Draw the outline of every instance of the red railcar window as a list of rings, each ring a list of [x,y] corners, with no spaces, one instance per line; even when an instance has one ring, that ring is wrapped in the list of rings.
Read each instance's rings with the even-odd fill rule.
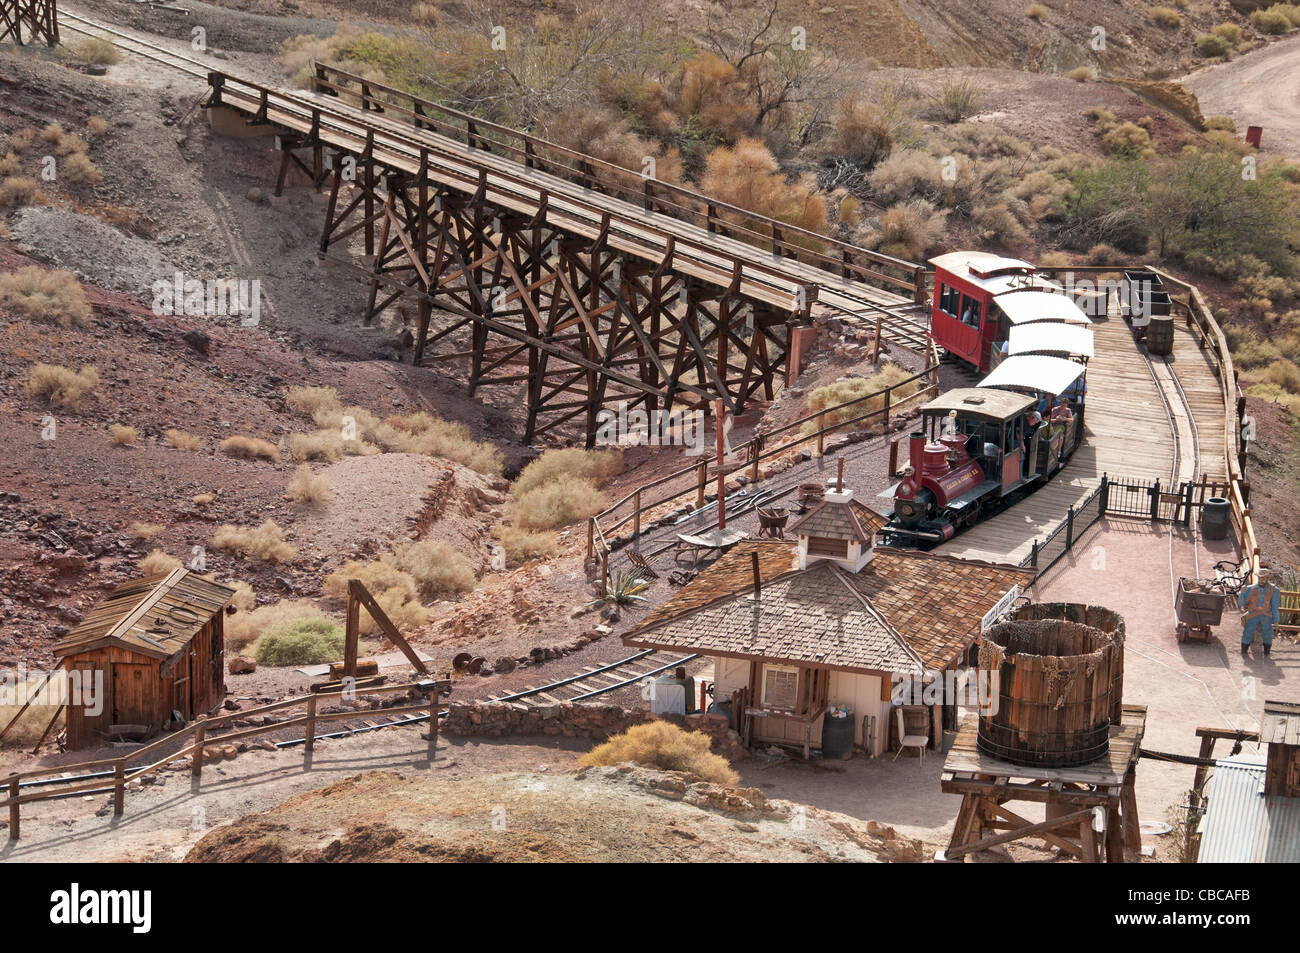
[[[963,323],[971,327],[977,328],[980,324],[981,312],[981,302],[978,300],[968,295],[962,295],[962,299],[960,319]]]
[[[959,305],[960,293],[955,289],[945,284],[941,286],[939,305],[940,310],[952,317],[957,319],[959,312]]]

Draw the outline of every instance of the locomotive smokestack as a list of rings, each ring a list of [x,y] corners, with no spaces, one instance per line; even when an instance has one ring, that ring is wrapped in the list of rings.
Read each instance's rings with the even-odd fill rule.
[[[909,461],[912,468],[918,474],[922,472],[923,457],[926,440],[924,432],[912,432],[909,436]]]

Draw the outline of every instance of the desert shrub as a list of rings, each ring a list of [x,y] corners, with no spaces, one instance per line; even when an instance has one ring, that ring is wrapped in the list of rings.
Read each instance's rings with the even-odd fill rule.
[[[33,398],[42,399],[55,408],[73,409],[79,406],[93,393],[99,382],[99,376],[95,367],[87,366],[75,372],[65,366],[42,364],[35,364],[29,372],[24,388]]]
[[[201,506],[206,506],[215,501],[216,497],[214,493],[199,493],[190,498],[194,504]]]
[[[1053,251],[1040,254],[1037,259],[1039,267],[1046,269],[1057,268],[1069,268],[1073,263],[1071,258],[1067,253],[1059,251]]]
[[[1110,155],[1127,156],[1138,156],[1152,144],[1148,130],[1132,122],[1126,121],[1116,125],[1101,136],[1101,144],[1104,151]]]
[[[857,240],[866,247],[901,258],[916,260],[921,258],[942,241],[946,231],[947,213],[936,209],[933,204],[924,199],[916,198],[897,203],[881,213],[874,226],[864,229]]]
[[[842,225],[848,228],[854,227],[861,222],[861,201],[853,195],[845,195],[838,204],[836,212],[837,221]]]
[[[1288,359],[1278,359],[1269,365],[1264,375],[1265,382],[1272,384],[1292,394],[1300,394],[1300,366]]]
[[[410,438],[400,442],[396,449],[444,458],[461,464],[477,472],[498,477],[504,468],[504,459],[501,451],[490,443],[473,440],[468,427],[458,422],[452,422],[424,413],[417,413],[405,418],[398,418],[402,425],[410,428]]]
[[[338,431],[322,429],[311,433],[303,434],[290,434],[289,445],[292,456],[299,461],[333,461],[339,459],[344,453],[344,442]]]
[[[255,598],[251,588],[246,582],[226,583],[235,587],[237,593],[232,601],[239,611],[226,617],[223,623],[226,648],[238,652],[257,640],[263,632],[273,626],[284,622],[311,619],[327,620],[328,616],[312,603],[305,600],[283,600],[260,607],[256,607]]]
[[[1265,10],[1256,10],[1250,16],[1250,21],[1253,27],[1260,33],[1270,35],[1280,35],[1288,33],[1294,26],[1291,20],[1284,11],[1278,9],[1279,5],[1275,5]]]
[[[297,549],[285,539],[283,531],[273,520],[268,519],[256,527],[243,527],[232,524],[223,524],[211,538],[210,544],[214,549],[231,551],[243,557],[256,559],[271,564],[290,562],[297,556]]]
[[[1022,205],[1017,205],[1004,194],[994,201],[977,205],[971,210],[970,219],[982,241],[1006,246],[1022,243],[1028,239],[1028,231],[1016,211],[1023,211]]]
[[[1155,23],[1160,26],[1168,28],[1176,28],[1182,25],[1182,16],[1175,10],[1168,7],[1158,6],[1149,8],[1148,13],[1148,17]]]
[[[121,51],[110,41],[100,37],[81,37],[65,45],[68,55],[73,59],[80,62],[101,65],[114,65],[121,61]]]
[[[35,179],[26,176],[12,175],[0,182],[0,209],[6,209],[32,205],[43,204],[45,200],[44,194]]]
[[[1275,11],[1285,16],[1293,27],[1300,27],[1300,5],[1292,3],[1277,3],[1268,8],[1270,10]]]
[[[1091,67],[1085,66],[1081,66],[1071,70],[1067,74],[1068,77],[1076,82],[1085,83],[1095,78],[1095,72]]]
[[[323,476],[314,475],[309,465],[301,464],[288,484],[286,498],[298,503],[312,505],[328,502],[333,497],[328,479]]]
[[[901,383],[915,375],[897,364],[885,364],[878,373],[869,378],[855,378],[834,382],[815,389],[809,394],[808,404],[809,414],[827,411],[823,419],[826,426],[833,428],[862,415],[883,409],[884,401],[883,390],[889,387],[895,388],[891,393],[891,405],[895,405],[902,399],[915,393],[926,384],[922,377],[908,384]],[[804,425],[805,431],[811,433],[820,425],[820,421],[811,421]],[[855,399],[860,402],[838,410],[830,410]],[[866,421],[857,426],[869,426],[873,421]],[[864,400],[858,400],[873,394],[880,395]]]
[[[1026,16],[1038,22],[1042,22],[1049,18],[1050,11],[1046,6],[1040,3],[1034,3],[1029,6],[1026,11]]]
[[[181,560],[170,555],[159,549],[155,549],[137,562],[137,566],[144,575],[153,575],[169,573],[177,569],[182,568],[183,564]]]
[[[982,92],[979,86],[967,78],[944,81],[938,93],[932,97],[929,112],[935,119],[951,124],[960,123],[979,112],[982,96]]]
[[[203,449],[204,443],[202,438],[194,434],[174,428],[171,428],[165,431],[164,438],[167,445],[179,450],[196,451]]]
[[[910,149],[893,153],[874,169],[868,179],[871,189],[882,202],[895,204],[916,197],[934,199],[943,191],[940,160],[926,152],[918,149]]]
[[[623,470],[622,456],[617,450],[586,450],[578,448],[548,449],[524,467],[512,486],[513,493],[521,495],[547,483],[580,480],[602,487]]]
[[[58,270],[47,270],[34,266],[25,266],[0,277],[0,304],[26,318],[43,323],[52,323],[62,327],[82,326],[88,323],[92,313],[90,305],[80,284],[70,272]]]
[[[830,154],[844,157],[865,168],[871,168],[886,157],[893,147],[895,130],[891,118],[881,106],[862,95],[845,96],[838,102],[832,120],[832,131],[826,143],[827,150]]]
[[[1234,46],[1240,42],[1242,37],[1242,30],[1239,25],[1232,23],[1223,23],[1212,28],[1211,33],[1216,36],[1225,40],[1230,44]]]
[[[510,511],[510,518],[513,524],[527,530],[542,530],[558,528],[589,517],[600,511],[607,503],[604,494],[591,483],[580,479],[554,481],[543,484],[516,497]]]
[[[505,552],[508,565],[518,565],[531,560],[545,558],[553,554],[556,546],[554,533],[528,530],[508,524],[501,524],[493,531]]]
[[[134,445],[139,436],[139,430],[132,426],[115,423],[109,425],[108,429],[113,443],[122,446],[130,447]]]
[[[47,145],[59,156],[69,156],[75,154],[84,154],[88,147],[84,139],[78,135],[67,130],[58,122],[52,122],[43,127],[39,134],[39,139]]]
[[[160,524],[151,523],[139,521],[132,521],[128,526],[128,531],[135,539],[142,540],[151,540],[162,532],[163,528]]]
[[[68,156],[62,164],[61,174],[64,179],[74,184],[94,185],[100,183],[103,178],[102,173],[84,153],[79,152]]]
[[[262,459],[278,462],[280,455],[278,447],[268,441],[243,435],[237,435],[222,440],[219,446],[222,453],[234,457],[244,459]]]
[[[20,175],[23,168],[23,164],[21,158],[13,152],[9,151],[0,156],[0,180],[5,180]],[[35,185],[34,179],[30,181]]]
[[[1091,265],[1106,265],[1124,261],[1126,257],[1116,249],[1106,243],[1098,243],[1087,250],[1085,257],[1086,262]]]
[[[712,752],[709,736],[700,732],[691,732],[664,721],[655,721],[629,728],[626,732],[616,735],[581,757],[578,762],[584,766],[597,766],[634,763],[663,770],[679,771],[712,783],[723,785],[735,785],[739,778],[726,759]]]
[[[443,598],[458,595],[473,588],[477,580],[475,571],[469,560],[445,541],[429,539],[401,545],[395,548],[393,556],[395,564],[414,579],[421,594],[428,597]]]
[[[285,392],[285,404],[293,411],[311,417],[321,411],[333,411],[340,410],[342,405],[339,393],[335,388],[327,386],[299,386],[288,388]]]
[[[1225,115],[1212,115],[1206,119],[1206,128],[1209,130],[1219,130],[1231,133],[1236,132],[1236,125],[1232,117]]]
[[[418,587],[413,576],[397,567],[389,557],[368,562],[351,561],[325,578],[323,590],[327,597],[341,604],[346,602],[349,579],[357,579],[365,586],[398,630],[422,626],[428,619],[428,612],[418,601]],[[360,632],[367,633],[378,631],[378,626],[364,610],[360,616]]]
[[[267,628],[258,639],[254,649],[254,657],[259,664],[271,666],[285,666],[329,663],[343,658],[346,641],[344,628],[328,618],[305,618],[279,622]]]
[[[42,675],[22,682],[5,682],[0,688],[0,729],[6,730],[3,744],[23,747],[34,745],[42,736],[50,722],[55,706],[59,706],[67,696],[64,673],[57,673],[47,683]],[[63,723],[64,716],[61,711],[57,714],[51,733],[56,732]]]
[[[87,121],[87,129],[91,136],[97,138],[106,134],[110,127],[108,123],[100,117],[96,116],[91,116]]]
[[[1226,57],[1231,51],[1234,44],[1224,37],[1214,34],[1199,34],[1195,40],[1195,45],[1198,52],[1204,57]]]
[[[733,146],[720,146],[709,153],[700,185],[703,192],[731,205],[811,231],[823,232],[827,225],[827,211],[824,198],[817,193],[815,182],[808,176],[788,181],[775,158],[761,140],[741,137]]]

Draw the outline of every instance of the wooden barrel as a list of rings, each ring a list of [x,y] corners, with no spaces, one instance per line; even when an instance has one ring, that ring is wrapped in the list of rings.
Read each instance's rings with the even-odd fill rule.
[[[1110,636],[1116,644],[1117,649],[1111,662],[1112,678],[1112,721],[1116,724],[1121,722],[1124,672],[1124,646],[1126,639],[1126,627],[1121,615],[1109,608],[1078,603],[1056,603],[1028,603],[1008,613],[1007,620],[1059,619],[1083,624]]]
[[[1042,767],[1059,767],[1089,763],[1107,754],[1113,709],[1114,661],[1121,651],[1112,635],[1079,622],[1050,618],[1008,621],[992,626],[982,637],[979,668],[995,692],[996,702],[980,714],[977,744],[987,754],[1012,763]]]
[[[1171,354],[1173,349],[1173,319],[1169,316],[1157,316],[1153,315],[1147,328],[1146,335],[1147,348],[1149,353],[1163,356]]]

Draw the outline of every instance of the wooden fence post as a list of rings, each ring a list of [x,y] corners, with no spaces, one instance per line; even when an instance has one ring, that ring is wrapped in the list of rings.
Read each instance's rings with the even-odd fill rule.
[[[1105,516],[1108,510],[1109,504],[1109,487],[1108,474],[1104,473],[1101,480],[1099,516]]]
[[[698,466],[696,508],[702,508],[705,504],[705,489],[707,482],[707,461],[702,459]]]
[[[435,761],[438,727],[438,719],[439,689],[436,681],[430,695],[428,750],[428,758],[430,762]]]
[[[878,313],[876,318],[875,339],[873,349],[873,355],[872,360],[873,364],[878,363],[881,343],[882,325],[882,320],[883,314]]]
[[[634,493],[633,536],[634,541],[640,537],[641,514],[641,489],[638,488]]]
[[[1067,506],[1066,533],[1066,540],[1065,551],[1071,551],[1073,544],[1073,532],[1075,511],[1073,505]]]
[[[751,442],[751,459],[752,461],[750,479],[752,484],[756,484],[759,480],[759,460],[762,450],[762,436],[755,436]]]
[[[824,453],[825,423],[825,414],[823,411],[818,418],[818,431],[817,435],[818,455],[823,457]]]
[[[1151,492],[1151,520],[1154,522],[1158,520],[1161,489],[1161,483],[1159,479],[1156,479]]]
[[[888,430],[892,388],[886,388],[884,393],[883,418],[884,431],[887,432]]]
[[[19,839],[20,825],[20,804],[18,800],[20,790],[18,773],[11,773],[9,777],[8,792],[10,802],[9,807],[9,840],[14,841]]]
[[[114,764],[114,801],[113,812],[114,816],[122,816],[124,812],[125,774],[125,763],[122,759]]]
[[[206,716],[201,716],[195,721],[194,736],[194,750],[192,756],[191,774],[194,779],[201,779],[203,760],[203,751],[206,732]]]
[[[596,517],[593,516],[588,518],[587,533],[587,560],[592,560],[594,556],[595,523]]]
[[[315,731],[318,695],[313,695],[308,699],[306,718],[306,729],[304,750],[306,756],[310,756],[314,752]]]

